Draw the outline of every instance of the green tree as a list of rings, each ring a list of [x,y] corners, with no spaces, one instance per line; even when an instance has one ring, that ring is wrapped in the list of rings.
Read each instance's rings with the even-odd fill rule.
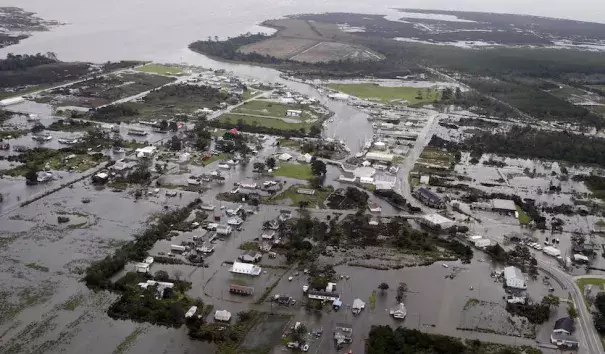
[[[268,169],[274,169],[276,166],[276,159],[273,157],[268,157],[265,162]]]
[[[389,289],[389,285],[385,282],[381,282],[383,283],[379,284],[378,289],[380,289],[383,293],[387,290]]]
[[[316,176],[325,175],[327,171],[327,169],[326,164],[322,161],[318,159],[314,159],[311,163],[311,167],[312,173]]]
[[[406,283],[400,282],[397,289],[396,301],[402,303],[405,298],[408,288]]]
[[[38,172],[37,169],[33,168],[30,169],[25,173],[26,183],[30,185],[37,184],[37,176]]]
[[[182,146],[182,143],[180,139],[175,135],[171,137],[170,144],[170,149],[174,151],[178,151],[181,150]]]
[[[154,279],[157,281],[168,281],[169,279],[169,275],[166,271],[162,270],[159,270],[154,273]]]
[[[321,133],[321,128],[320,128],[316,125],[312,125],[309,129],[309,134],[312,136],[319,136]]]
[[[568,314],[570,318],[574,319],[578,317],[579,315],[573,303],[574,302],[569,302],[568,310]]]
[[[163,131],[169,130],[168,129],[168,124],[167,120],[163,119],[165,120],[162,120],[159,124],[159,129]]]
[[[178,130],[178,126],[177,122],[173,121],[171,121],[168,126],[168,127],[171,131],[176,132]]]
[[[547,295],[549,296],[545,296],[542,300],[541,303],[548,306],[548,307],[552,309],[558,307],[560,303],[560,299],[558,297],[551,295]]]

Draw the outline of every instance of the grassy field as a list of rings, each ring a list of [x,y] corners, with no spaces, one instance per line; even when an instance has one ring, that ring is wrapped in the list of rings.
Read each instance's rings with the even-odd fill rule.
[[[278,176],[298,179],[303,180],[310,180],[313,176],[310,165],[305,165],[289,163],[284,163],[279,166],[279,169],[273,172],[273,176]]]
[[[428,96],[425,88],[407,87],[390,87],[367,83],[361,83],[359,84],[329,84],[328,87],[341,92],[365,99],[376,99],[384,102],[388,102],[394,100],[405,100],[411,105],[422,103],[428,103],[440,99],[441,93],[433,88]],[[418,96],[418,91],[421,91],[422,95]]]
[[[531,221],[531,218],[518,206],[516,206],[517,211],[519,216],[519,220],[520,224],[524,225],[528,225]]]
[[[599,278],[581,278],[576,280],[576,282],[580,289],[582,294],[584,293],[584,288],[588,285],[594,285],[599,286],[602,290],[605,284],[605,279]],[[587,304],[585,297],[584,300],[588,308],[588,302]]]
[[[300,130],[300,128],[308,129],[310,126],[310,124],[300,123],[289,123],[277,118],[261,117],[250,116],[246,115],[232,114],[227,113],[229,114],[224,114],[219,117],[219,121],[225,123],[235,124],[241,119],[245,123],[250,125],[254,125],[281,130]]]
[[[286,118],[286,114],[287,110],[302,110],[303,112],[300,118],[296,117],[287,117],[290,119],[299,119],[303,120],[309,118],[309,113],[305,111],[308,106],[302,105],[288,105],[266,100],[252,100],[233,110],[233,112],[238,113],[267,116],[281,118]]]
[[[164,74],[173,75],[180,75],[182,72],[181,68],[173,66],[169,66],[157,64],[148,64],[143,66],[136,69],[138,71],[148,73],[159,74],[166,75]]]
[[[299,206],[299,202],[305,201],[309,203],[307,208],[325,208],[324,202],[327,198],[334,190],[332,186],[325,187],[320,190],[315,188],[315,194],[313,195],[300,194],[296,191],[300,188],[309,188],[309,186],[301,185],[292,185],[282,193],[278,194],[273,197],[268,197],[262,200],[263,203],[270,204],[274,204],[277,202],[287,199],[291,201],[291,206]]]
[[[452,168],[452,164],[455,160],[455,156],[450,152],[439,149],[426,147],[423,151],[420,156],[419,162],[431,165],[436,165],[448,169]]]

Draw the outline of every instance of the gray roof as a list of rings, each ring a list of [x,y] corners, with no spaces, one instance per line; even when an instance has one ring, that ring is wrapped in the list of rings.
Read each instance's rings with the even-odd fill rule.
[[[492,207],[495,209],[501,210],[516,211],[516,207],[514,202],[513,200],[497,199],[493,199],[492,202]]]
[[[364,304],[364,302],[360,299],[355,299],[353,302],[352,308],[353,306],[353,308],[357,308],[361,309]]]
[[[574,342],[578,344],[579,344],[579,341],[574,337],[565,333],[554,333],[551,335],[552,339],[553,339],[557,341]]]
[[[519,268],[511,266],[504,268],[504,276],[506,280],[514,278],[524,281],[525,281],[525,278],[523,274]]]
[[[419,187],[417,190],[417,194],[418,193],[429,200],[433,201],[434,202],[441,202],[442,200],[442,198],[438,195],[431,191],[423,187]]]

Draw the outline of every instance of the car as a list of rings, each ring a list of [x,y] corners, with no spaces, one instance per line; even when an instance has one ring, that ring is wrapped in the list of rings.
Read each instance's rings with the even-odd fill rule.
[[[309,350],[309,346],[310,345],[306,344],[300,349],[304,352],[307,352]]]
[[[450,267],[446,264],[444,263],[441,265],[445,268],[449,268]]]
[[[294,275],[294,276],[298,276],[300,273],[299,272],[295,272]]]
[[[287,279],[290,281],[294,280],[293,279],[293,277],[291,276]]]
[[[308,274],[309,272],[309,270],[308,269],[304,269],[303,272],[304,274]]]
[[[307,292],[309,288],[309,286],[307,285],[305,285],[302,287],[303,291],[303,292]]]
[[[291,349],[295,349],[299,348],[299,343],[297,342],[289,342],[288,344],[287,342],[287,347]]]
[[[297,301],[294,299],[293,299],[290,301],[290,305],[295,305]]]
[[[158,252],[158,255],[163,256],[165,255],[165,252]]]

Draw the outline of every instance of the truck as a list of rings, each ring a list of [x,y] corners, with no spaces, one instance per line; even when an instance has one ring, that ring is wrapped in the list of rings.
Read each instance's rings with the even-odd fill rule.
[[[551,246],[548,246],[543,248],[543,253],[553,257],[557,257],[561,255],[561,251],[556,248]]]
[[[186,251],[186,247],[181,245],[171,245],[171,250],[177,252],[182,252]]]

